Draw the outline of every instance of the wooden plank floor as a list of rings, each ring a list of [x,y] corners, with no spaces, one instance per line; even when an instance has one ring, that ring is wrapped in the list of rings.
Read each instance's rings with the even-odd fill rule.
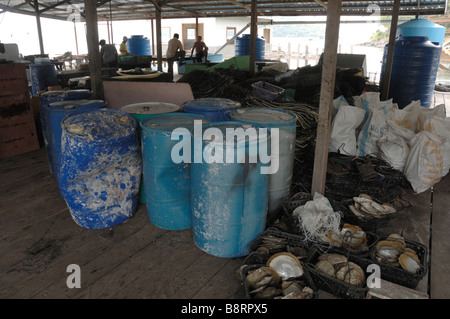
[[[244,288],[235,276],[235,270],[241,265],[244,258],[219,258],[206,254],[195,246],[191,230],[179,231],[168,231],[157,228],[148,221],[145,205],[140,204],[134,216],[128,222],[103,230],[84,230],[74,223],[65,203],[59,194],[56,182],[50,175],[45,149],[5,159],[0,160],[0,251],[0,299],[21,298],[63,298],[184,299],[236,299],[245,298]],[[450,298],[450,276],[446,270],[448,264],[450,247],[447,237],[450,224],[449,201],[450,178],[448,176],[434,188],[431,283],[431,298]],[[429,229],[431,191],[418,195],[408,192],[405,196],[413,205],[401,212],[388,228],[378,230],[379,234],[399,233],[408,239],[421,242],[428,247],[430,235]],[[81,289],[68,289],[66,282],[68,276],[67,267],[75,263],[81,267]],[[420,283],[417,290],[428,293],[428,275]],[[325,299],[334,297],[322,292],[318,296]]]

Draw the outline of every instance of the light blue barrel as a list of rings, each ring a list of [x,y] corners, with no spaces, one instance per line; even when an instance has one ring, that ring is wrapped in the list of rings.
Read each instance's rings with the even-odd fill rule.
[[[122,107],[121,110],[129,113],[135,117],[138,122],[138,132],[139,142],[141,139],[141,131],[140,123],[144,120],[152,117],[156,115],[175,113],[180,111],[180,106],[171,103],[159,102],[144,102],[142,103],[136,103],[128,105]],[[142,177],[141,179],[140,194],[139,198],[140,203],[145,203],[145,185]]]
[[[408,36],[415,36],[428,37],[430,42],[437,42],[442,48],[444,40],[446,31],[445,27],[432,22],[426,19],[412,19],[399,25],[398,24],[396,36],[398,38]]]
[[[188,101],[182,104],[182,108],[184,112],[188,113],[192,113],[199,114],[206,116],[212,122],[228,121],[230,119],[229,114],[233,111],[241,107],[241,103],[229,99],[223,98],[201,98],[190,101]]]
[[[279,154],[271,153],[271,165],[275,171],[269,175],[269,189],[268,187],[269,205],[268,213],[271,218],[280,209],[283,202],[290,197],[290,192],[292,183],[295,155],[296,129],[297,116],[293,113],[288,111],[272,108],[255,108],[251,107],[237,110],[230,114],[231,120],[244,122],[260,128],[266,128],[271,129],[271,144]],[[278,137],[276,133],[273,129],[278,129]]]
[[[77,100],[90,99],[92,96],[92,92],[83,88],[82,90],[72,90],[50,91],[39,95],[40,107],[40,115],[43,137],[49,163],[50,173],[55,176],[52,152],[49,134],[50,130],[48,122],[48,116],[50,104],[60,101],[71,100]]]
[[[147,211],[150,222],[157,227],[168,230],[180,230],[192,228],[191,209],[191,174],[190,169],[192,137],[191,132],[194,128],[195,121],[206,122],[207,120],[204,116],[196,114],[181,113],[160,115],[141,121],[142,130],[143,170]],[[177,128],[180,134],[171,136]]]
[[[60,174],[61,154],[61,145],[62,127],[61,125],[64,118],[69,115],[93,110],[94,109],[98,109],[105,108],[107,103],[102,100],[76,100],[70,101],[62,101],[51,103],[48,112],[49,139],[51,146],[51,160],[50,162],[53,166],[53,171],[56,172],[55,176],[58,180]]]
[[[142,35],[133,35],[129,38],[127,42],[127,46],[128,52],[134,55],[140,56],[151,55],[151,51],[150,40]]]
[[[129,220],[133,215],[137,206],[142,167],[141,150],[137,135],[137,122],[134,117],[123,111],[111,109],[95,110],[67,116],[62,123],[61,173],[58,183],[62,197],[66,202],[73,219],[81,227],[87,229],[102,229],[111,227]]]
[[[42,64],[30,64],[30,79],[32,87],[32,95],[37,96],[39,91],[48,91],[49,86],[58,86],[58,81],[56,69],[54,65],[50,63],[46,63]]]
[[[268,202],[268,175],[262,173],[262,164],[258,156],[259,150],[268,149],[270,142],[270,133],[258,140],[253,137],[247,129],[256,129],[239,122],[228,121],[211,123],[203,126],[203,134],[194,132],[194,149],[201,149],[203,161],[194,161],[191,167],[192,181],[192,217],[194,241],[199,248],[209,254],[219,257],[231,258],[244,256],[249,254],[249,246],[264,230],[266,225]],[[248,139],[244,136],[248,133]]]

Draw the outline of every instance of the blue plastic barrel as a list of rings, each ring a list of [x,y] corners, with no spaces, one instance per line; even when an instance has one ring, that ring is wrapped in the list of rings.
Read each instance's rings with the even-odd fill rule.
[[[48,116],[50,104],[60,101],[73,100],[78,100],[91,99],[92,95],[91,91],[84,89],[79,90],[73,90],[51,91],[39,95],[40,105],[40,115],[43,137],[49,163],[50,173],[55,176],[53,160],[51,145],[50,141],[49,132]]]
[[[393,99],[393,102],[398,104],[399,108],[403,108],[408,105],[413,101],[420,100],[422,106],[429,108],[431,105],[440,58],[441,52],[441,48],[438,44],[430,42],[427,37],[400,37],[395,43],[393,63],[388,97]],[[381,73],[380,87],[383,87],[385,69],[387,61],[388,45],[386,45],[384,51],[384,55]]]
[[[58,180],[60,175],[61,141],[62,129],[61,125],[64,118],[69,115],[106,107],[106,102],[102,100],[76,100],[72,101],[61,101],[50,104],[48,115],[49,139],[51,146],[51,162],[53,166],[53,172],[55,172],[55,176]]]
[[[249,34],[245,34],[241,36],[236,38],[235,43],[235,56],[246,56],[250,55],[250,49],[251,35]],[[257,36],[256,40],[255,59],[257,61],[264,61],[265,59],[265,46],[266,42],[264,38],[260,37]]]
[[[203,126],[203,135],[194,133],[194,144],[200,143],[203,154],[203,161],[193,163],[191,167],[192,181],[192,217],[194,240],[197,247],[209,254],[219,257],[231,258],[244,256],[249,254],[249,246],[264,230],[266,225],[268,202],[268,175],[261,173],[262,165],[258,158],[252,161],[248,159],[255,157],[259,146],[267,148],[270,143],[270,132],[265,139],[244,138],[240,135],[236,138],[229,138],[227,128],[233,131],[240,129],[244,131],[251,127],[239,122],[228,121],[211,123]],[[216,136],[212,140],[210,129],[218,130],[222,134],[222,139]],[[233,160],[232,149],[234,153],[234,161],[227,160],[227,155]],[[210,159],[213,155],[215,160]]]
[[[146,102],[142,103],[138,103],[127,105],[121,108],[121,110],[129,113],[134,116],[139,123],[146,119],[150,118],[156,115],[175,113],[180,111],[180,106],[171,103],[159,102]],[[140,194],[140,203],[146,203],[145,194],[145,185],[142,177],[141,179]],[[142,130],[139,124],[138,127],[138,132],[139,140],[141,140],[141,135]]]
[[[142,35],[133,35],[127,42],[127,46],[128,52],[134,55],[144,56],[145,55],[151,55],[151,51],[150,40]]]
[[[292,182],[295,154],[296,128],[297,117],[294,113],[283,110],[271,108],[252,108],[243,108],[233,112],[230,114],[231,120],[243,122],[250,124],[256,127],[272,129],[277,128],[279,132],[278,140],[273,130],[272,133],[271,145],[278,148],[278,155],[271,153],[271,164],[274,169],[278,167],[277,171],[269,175],[269,186],[268,190],[269,202],[269,207],[268,212],[271,217],[280,209],[282,202],[290,197],[290,190]]]
[[[180,113],[159,115],[141,122],[142,133],[143,167],[147,212],[150,222],[157,227],[168,230],[181,230],[191,228],[192,223],[191,216],[191,181],[190,164],[192,160],[190,155],[192,138],[191,132],[194,127],[194,120],[207,121],[203,115]],[[187,144],[182,153],[187,155],[187,160],[174,160],[172,152],[183,142]],[[171,139],[173,131],[180,128],[185,131],[180,138]],[[180,151],[175,151],[174,155],[180,155]]]
[[[30,79],[32,86],[32,95],[37,96],[39,91],[47,91],[49,86],[58,86],[58,81],[56,69],[54,65],[50,63],[46,63],[42,64],[30,64]]]
[[[66,202],[73,219],[81,227],[87,229],[101,229],[114,226],[130,219],[134,213],[138,203],[138,197],[142,168],[141,150],[137,135],[137,122],[134,117],[123,111],[111,109],[89,111],[67,116],[62,123],[61,173],[58,183],[62,197]]]
[[[199,114],[206,116],[212,122],[228,121],[230,119],[229,114],[233,111],[241,107],[240,103],[229,99],[221,98],[201,98],[190,101],[188,101],[182,104],[182,108],[184,112],[188,113],[192,113]]]

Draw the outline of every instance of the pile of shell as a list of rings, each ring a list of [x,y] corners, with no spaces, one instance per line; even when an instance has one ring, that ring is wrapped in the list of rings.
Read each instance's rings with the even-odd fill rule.
[[[308,284],[304,277],[304,270],[298,258],[292,254],[287,252],[282,252],[273,255],[268,260],[265,266],[261,266],[254,269],[249,270],[246,274],[241,271],[247,267],[244,266],[239,269],[237,274],[240,280],[244,281],[250,296],[255,299],[312,299],[314,296],[314,291]]]
[[[339,233],[333,232],[329,232],[326,237],[321,238],[323,242],[328,243],[335,247],[341,248],[345,248],[354,250],[359,251],[368,251],[367,242],[367,236],[365,231],[364,231],[358,226],[348,224],[344,224]]]
[[[421,268],[420,260],[416,252],[412,248],[407,248],[404,238],[397,234],[391,234],[385,240],[377,242],[376,249],[376,258],[378,262],[397,267],[400,267],[405,270],[411,273],[416,274]]]
[[[391,205],[387,203],[381,204],[372,199],[369,195],[365,194],[361,194],[357,197],[353,197],[354,203],[349,205],[349,210],[356,216],[366,218],[364,217],[382,218],[386,216],[391,214],[396,213],[396,209]]]
[[[364,287],[366,283],[365,278],[365,274],[360,266],[352,262],[348,261],[347,257],[343,255],[339,254],[331,253],[327,253],[319,256],[318,261],[314,266],[315,270],[319,271],[331,277],[335,278],[353,286],[360,288]]]

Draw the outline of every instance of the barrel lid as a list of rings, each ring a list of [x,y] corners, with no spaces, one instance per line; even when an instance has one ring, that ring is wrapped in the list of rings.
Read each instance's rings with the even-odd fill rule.
[[[185,128],[191,131],[194,129],[194,120],[203,120],[204,123],[208,121],[204,116],[196,114],[186,113],[172,114],[163,114],[152,117],[141,122],[142,129],[146,130],[152,130],[164,132],[172,132],[178,128]]]
[[[253,123],[259,125],[264,124],[268,126],[278,126],[296,124],[297,116],[293,113],[288,111],[276,109],[268,108],[244,108],[232,112],[230,115],[231,119],[244,122]]]
[[[54,110],[64,110],[77,109],[92,108],[96,107],[101,108],[106,106],[107,104],[105,101],[101,100],[89,100],[86,99],[82,100],[69,100],[54,102],[50,104],[50,108]]]
[[[231,110],[236,109],[241,107],[241,103],[229,99],[223,98],[200,98],[194,100],[183,103],[182,108],[188,110],[201,110],[205,111],[210,110],[216,111],[227,110]]]
[[[62,123],[63,130],[78,137],[88,142],[99,143],[112,143],[129,136],[135,132],[137,123],[133,116],[123,111],[110,109],[104,109],[102,110],[95,110],[67,116]]]
[[[157,102],[146,102],[142,103],[138,103],[127,105],[121,108],[121,110],[132,114],[139,114],[152,115],[168,113],[172,113],[180,111],[180,106],[171,103]]]
[[[62,97],[66,96],[83,95],[87,95],[91,93],[92,92],[86,89],[79,89],[77,90],[65,90],[49,91],[41,94],[41,96],[46,97]]]

